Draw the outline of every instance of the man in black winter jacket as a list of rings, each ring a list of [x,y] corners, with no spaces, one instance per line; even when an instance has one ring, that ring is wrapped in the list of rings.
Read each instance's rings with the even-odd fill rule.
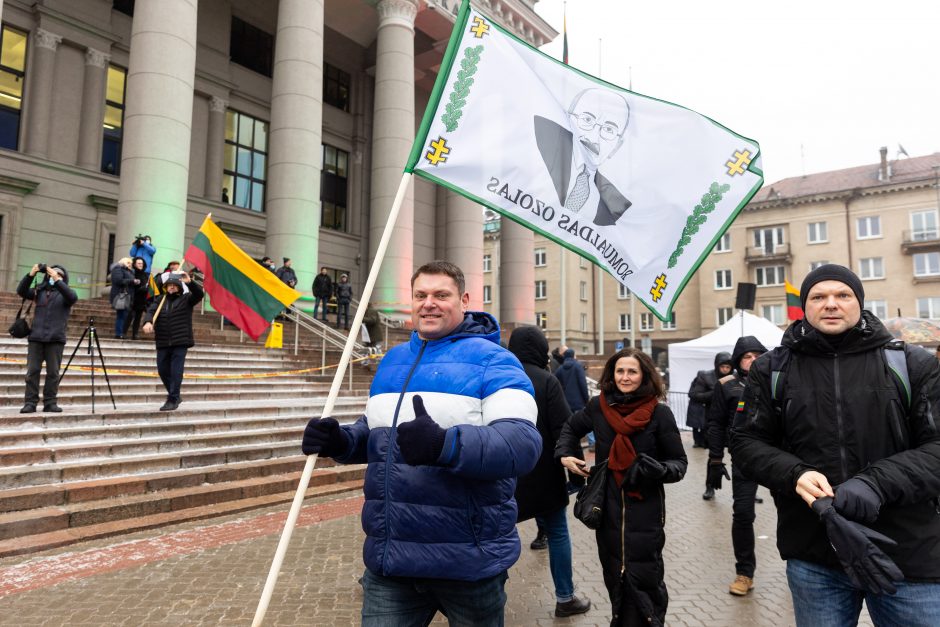
[[[714,359],[714,370],[699,370],[690,387],[688,394],[690,400],[687,409],[686,425],[692,429],[693,441],[693,448],[706,448],[706,438],[707,432],[706,419],[711,403],[714,389],[718,379],[731,373],[732,369],[731,360],[731,354],[727,352],[718,352]],[[713,491],[710,497],[705,495],[706,501],[713,497]]]
[[[321,267],[320,272],[314,279],[312,285],[312,291],[315,301],[313,313],[313,317],[316,318],[318,309],[322,306],[322,321],[327,322],[327,314],[328,302],[333,294],[333,284],[326,267]]]
[[[743,336],[736,341],[730,361],[735,371],[719,379],[714,389],[707,422],[708,426],[709,457],[707,478],[709,490],[720,486],[721,477],[725,471],[723,460],[724,450],[730,439],[730,433],[734,418],[744,391],[749,370],[755,359],[768,351],[755,336]],[[744,597],[753,587],[753,579],[756,566],[754,528],[757,483],[745,476],[732,459],[732,494],[733,498],[732,541],[736,563],[736,577],[729,587],[729,593]]]
[[[165,294],[159,298],[155,298],[144,318],[143,332],[147,334],[155,333],[158,372],[167,391],[167,399],[160,411],[171,411],[176,409],[181,402],[180,389],[183,376],[186,356],[188,349],[195,345],[193,334],[192,319],[193,308],[203,299],[203,290],[186,272],[182,272],[180,278],[172,274],[164,284]],[[184,293],[183,283],[187,284],[188,292]]]
[[[865,294],[860,279],[847,268],[827,263],[808,274],[799,290],[806,319],[793,323],[784,334],[783,346],[757,360],[750,370],[742,411],[736,415],[731,448],[734,461],[749,476],[772,490],[778,512],[777,542],[781,557],[787,561],[787,574],[798,625],[856,624],[863,597],[875,624],[940,625],[940,519],[936,498],[940,493],[940,368],[935,358],[918,347],[904,347],[908,384],[902,387],[887,366],[893,338],[875,316],[861,309]],[[894,595],[869,593],[873,586],[854,574],[856,565],[865,567],[880,550],[900,568],[904,578]],[[857,552],[830,529],[845,528],[851,522],[862,524],[892,539],[896,544],[881,543]],[[834,542],[843,548],[842,557],[859,557],[848,565],[833,549]],[[820,506],[822,519],[811,508],[811,504],[825,497]],[[780,354],[788,354],[786,369],[780,368]]]
[[[71,307],[78,299],[76,294],[68,285],[68,272],[61,265],[47,266],[40,278],[40,282],[34,289],[31,284],[41,268],[36,263],[17,286],[17,294],[24,299],[34,301],[34,315],[28,341],[28,348],[25,402],[19,413],[35,413],[39,400],[39,381],[43,363],[47,369],[43,389],[43,412],[62,412],[57,403],[57,393],[59,382],[59,369],[66,340],[66,329]]]

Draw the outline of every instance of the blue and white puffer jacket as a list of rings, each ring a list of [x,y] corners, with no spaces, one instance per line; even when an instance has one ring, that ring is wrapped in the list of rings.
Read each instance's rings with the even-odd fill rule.
[[[367,463],[362,524],[367,536],[363,551],[366,568],[379,575],[476,581],[496,575],[512,566],[520,555],[520,543],[516,529],[515,478],[531,471],[540,455],[542,440],[536,426],[537,410],[530,381],[516,357],[498,345],[499,329],[494,317],[482,312],[470,312],[452,334],[437,340],[422,340],[413,332],[410,342],[391,349],[381,362],[373,382],[365,414],[355,424],[343,427],[352,442],[348,455],[335,457],[339,463]],[[428,414],[447,431],[443,452],[434,465],[410,466],[401,457],[396,443],[397,425],[414,419],[412,397],[421,394]]]

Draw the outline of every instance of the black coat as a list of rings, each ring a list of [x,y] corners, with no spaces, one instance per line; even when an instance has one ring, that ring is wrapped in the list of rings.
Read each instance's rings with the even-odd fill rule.
[[[714,370],[700,370],[690,386],[688,394],[690,400],[688,405],[686,421],[687,426],[694,429],[707,430],[707,419],[715,386],[720,376],[718,369],[721,364],[731,364],[731,355],[726,352],[720,352],[714,357]]]
[[[144,311],[147,307],[147,301],[149,293],[149,286],[150,274],[145,270],[140,270],[134,269],[134,278],[140,282],[134,286],[133,303],[133,311]]]
[[[334,287],[338,304],[339,303],[350,303],[353,295],[351,283],[341,281],[341,282],[336,283]]]
[[[319,273],[314,279],[312,285],[312,292],[315,297],[323,299],[329,299],[333,294],[333,285],[330,276]]]
[[[743,336],[736,341],[731,358],[733,373],[721,378],[715,387],[706,422],[707,428],[707,438],[710,458],[723,459],[724,450],[730,443],[731,431],[739,402],[743,396],[747,373],[741,370],[740,361],[744,354],[751,352],[763,354],[768,351],[755,336]]]
[[[534,469],[528,474],[518,478],[515,496],[518,507],[518,521],[549,514],[567,506],[568,502],[567,482],[565,470],[554,456],[555,444],[563,426],[571,413],[560,384],[547,369],[548,359],[548,343],[540,329],[532,326],[523,326],[514,330],[509,341],[509,349],[520,361],[534,388],[534,395],[538,409],[537,426],[543,441],[542,452]]]
[[[35,288],[30,287],[34,279],[27,273],[20,282],[17,288],[17,294],[22,298],[34,301],[31,328],[28,339],[32,342],[66,343],[66,329],[71,307],[78,299],[77,294],[67,285],[68,275],[64,268],[59,267],[62,271],[63,278],[50,287],[46,274],[38,275],[43,282]]]
[[[143,320],[144,324],[152,321],[156,311],[160,309],[154,329],[156,348],[182,347],[191,347],[195,345],[193,334],[192,317],[193,308],[203,299],[203,289],[194,281],[190,281],[188,285],[189,293],[178,292],[173,295],[166,293],[158,298],[154,298]]]
[[[291,287],[295,286],[297,282],[296,272],[291,267],[285,266],[281,266],[275,273],[278,278],[284,283]]]
[[[112,268],[110,273],[111,281],[111,285],[109,299],[113,302],[116,295],[125,290],[133,297],[134,285],[134,272],[124,266],[116,263]]]
[[[797,321],[784,333],[783,344],[791,351],[780,404],[771,403],[771,352],[758,358],[751,367],[744,396],[744,409],[736,415],[731,448],[734,463],[753,479],[771,489],[778,510],[777,545],[783,559],[800,559],[839,569],[839,565],[820,520],[794,491],[798,477],[810,469],[824,474],[833,487],[856,475],[865,475],[885,501],[872,528],[898,542],[897,546],[879,545],[910,580],[940,582],[940,515],[936,498],[940,493],[940,368],[934,355],[915,346],[905,347],[912,401],[909,410],[888,370],[882,347],[893,339],[878,319],[864,311],[859,325],[848,331],[835,351],[823,335],[804,321]]]
[[[660,404],[656,407],[646,428],[630,437],[636,452],[647,454],[667,466],[667,474],[661,482],[642,483],[638,488],[641,500],[630,496],[625,492],[634,490],[636,486],[628,486],[626,490],[617,485],[613,473],[609,471],[603,524],[596,532],[599,557],[614,613],[612,625],[660,625],[664,623],[668,600],[664,577],[662,550],[665,542],[664,523],[666,514],[664,484],[682,480],[687,468],[687,459],[673,414],[668,406]],[[596,460],[607,460],[616,433],[603,416],[599,397],[592,397],[585,408],[572,416],[562,429],[555,451],[556,458],[573,455],[580,447],[580,439],[592,430],[596,438]],[[619,573],[625,557],[627,581],[625,586]]]

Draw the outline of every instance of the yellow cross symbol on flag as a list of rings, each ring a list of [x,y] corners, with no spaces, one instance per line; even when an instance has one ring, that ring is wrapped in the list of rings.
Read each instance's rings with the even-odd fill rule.
[[[435,166],[447,160],[447,155],[451,150],[446,144],[446,139],[438,136],[438,139],[431,142],[430,147],[433,151],[428,151],[425,156],[427,160],[431,165]]]

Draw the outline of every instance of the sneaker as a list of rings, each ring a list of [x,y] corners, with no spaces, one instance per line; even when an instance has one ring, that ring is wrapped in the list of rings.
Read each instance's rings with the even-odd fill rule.
[[[735,580],[729,585],[729,593],[738,596],[746,596],[754,586],[753,578],[742,575],[737,575]]]
[[[32,403],[26,403],[21,409],[19,413],[23,414],[32,413],[36,413],[36,405]]]
[[[702,496],[703,500],[711,500],[713,499],[715,495],[715,491],[713,487],[707,487],[705,491]]]
[[[584,598],[584,599],[575,596],[570,600],[563,603],[556,603],[555,614],[556,617],[567,617],[585,613],[591,608],[591,603],[589,599]]]
[[[543,550],[547,548],[547,536],[544,532],[539,531],[536,537],[530,544],[530,549],[535,550]]]
[[[44,405],[43,412],[60,413],[63,411],[54,401],[52,403]]]

